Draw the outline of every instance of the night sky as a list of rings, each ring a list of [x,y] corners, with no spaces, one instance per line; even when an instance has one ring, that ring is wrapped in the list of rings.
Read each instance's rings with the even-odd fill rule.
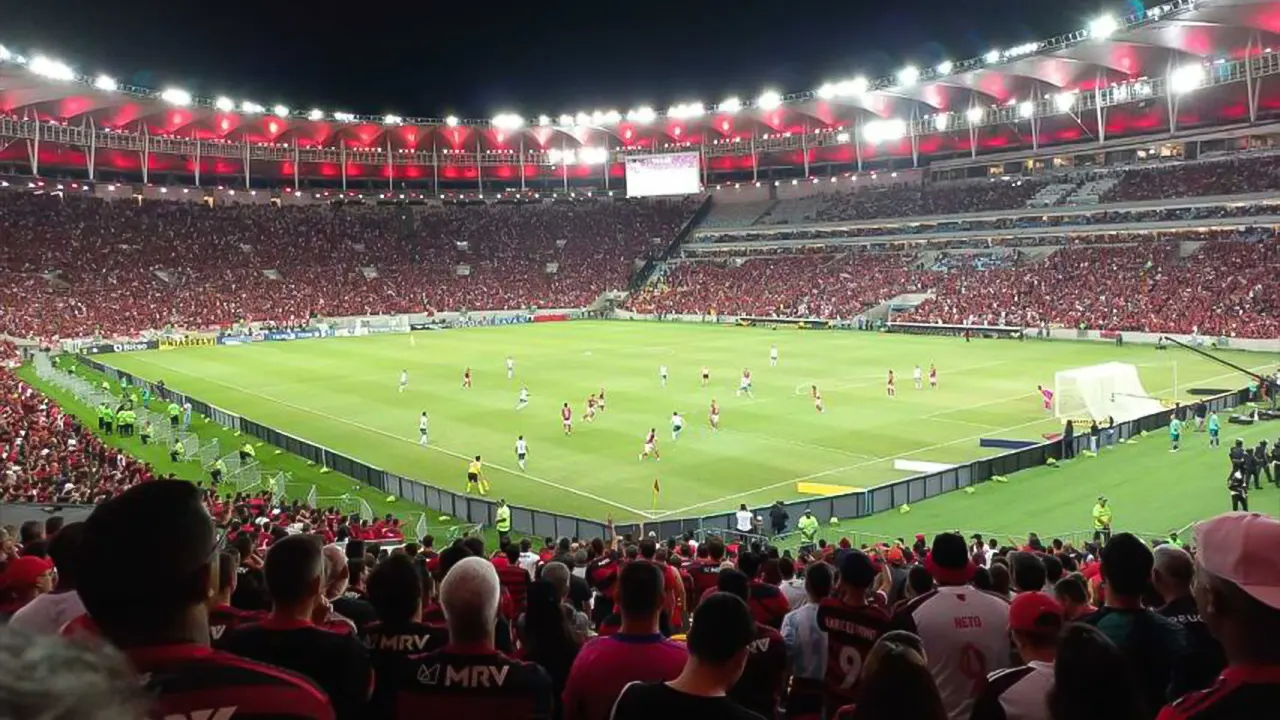
[[[1137,9],[1128,3],[1070,0],[792,0],[725,2],[702,0],[649,0],[611,3],[574,0],[334,3],[277,0],[201,2],[58,0],[6,3],[0,43],[27,52],[41,51],[67,61],[83,74],[106,72],[124,82],[153,87],[178,86],[207,97],[225,94],[269,106],[280,101],[294,108],[363,113],[484,118],[506,110],[530,116],[650,106],[660,109],[684,100],[713,104],[731,95],[752,99],[767,87],[786,93],[816,88],[823,81],[890,74],[909,61],[924,67],[1081,28],[1105,10],[1121,16]]]

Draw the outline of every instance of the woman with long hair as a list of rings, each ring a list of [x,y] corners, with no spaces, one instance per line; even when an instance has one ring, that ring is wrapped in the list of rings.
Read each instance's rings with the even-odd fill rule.
[[[869,653],[860,678],[857,703],[841,709],[837,717],[841,720],[946,720],[947,714],[934,680],[927,666],[921,642],[918,637],[906,632],[891,632],[880,638]]]
[[[1152,712],[1146,707],[1129,664],[1121,650],[1097,628],[1081,623],[1070,623],[1063,629],[1054,666],[1054,686],[1047,697],[1052,720],[1132,720],[1152,717]]]
[[[521,659],[536,663],[544,668],[552,678],[556,699],[561,696],[571,667],[581,647],[581,640],[571,627],[558,591],[550,582],[539,580],[529,586],[524,621],[520,630],[522,647],[520,654]],[[560,703],[556,703],[555,718],[560,717]]]

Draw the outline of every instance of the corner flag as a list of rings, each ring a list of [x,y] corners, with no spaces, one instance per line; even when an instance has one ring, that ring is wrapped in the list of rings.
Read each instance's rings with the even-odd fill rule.
[[[658,497],[660,493],[660,485],[659,480],[655,478],[652,488],[652,509],[656,511],[656,505]]]

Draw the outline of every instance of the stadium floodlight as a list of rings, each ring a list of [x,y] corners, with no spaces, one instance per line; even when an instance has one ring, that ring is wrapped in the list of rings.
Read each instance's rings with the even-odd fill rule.
[[[603,124],[612,125],[618,124],[622,119],[621,113],[617,110],[612,109],[603,113]]]
[[[445,123],[450,127],[455,127],[458,125],[459,121],[456,116],[451,115],[445,118]]]
[[[573,164],[575,160],[575,150],[568,148],[563,149],[553,148],[547,151],[548,160],[550,164]]]
[[[264,112],[264,107],[251,101],[243,101],[240,107],[242,112],[248,114],[258,114]]]
[[[1002,57],[1001,52],[996,49],[992,49],[984,55],[984,59],[987,64],[995,64],[1000,62]]]
[[[839,132],[836,137],[837,142],[844,143],[849,142],[850,138],[850,134],[847,132]]]
[[[608,152],[605,148],[599,147],[584,147],[579,149],[577,154],[579,163],[586,165],[597,165],[604,164],[608,158]]]
[[[1097,40],[1102,40],[1108,38],[1119,29],[1119,23],[1113,15],[1104,15],[1091,21],[1088,28],[1090,37]]]
[[[684,103],[675,105],[669,108],[667,112],[667,117],[678,119],[687,119],[699,117],[704,114],[705,110],[704,106],[700,103]]]
[[[782,96],[776,91],[769,90],[762,93],[758,98],[756,103],[758,107],[764,110],[772,110],[778,108],[782,103]]]
[[[739,98],[735,97],[730,97],[721,102],[718,107],[718,110],[723,113],[733,114],[738,112],[742,109],[742,104]]]
[[[579,111],[574,117],[574,124],[578,127],[588,127],[591,123],[591,117],[587,112]]]
[[[975,106],[969,108],[966,112],[966,118],[971,125],[980,123],[983,119],[984,115],[984,110],[980,107]]]
[[[94,81],[94,88],[107,92],[113,92],[119,90],[119,83],[113,77],[103,74],[99,74]]]
[[[321,121],[324,117],[324,112],[319,109],[313,109],[309,111],[307,116],[309,120],[314,121]]]
[[[836,86],[836,91],[838,95],[851,97],[860,96],[866,93],[869,87],[869,82],[864,76],[858,76],[852,79],[840,82]]]
[[[897,74],[897,80],[900,87],[904,88],[908,88],[916,84],[919,78],[920,73],[917,67],[909,65],[900,70]]]
[[[650,106],[642,106],[632,110],[627,113],[627,120],[641,124],[647,124],[653,122],[656,118],[656,113]]]
[[[1029,42],[1009,48],[1004,53],[1004,57],[1008,58],[1015,57],[1019,57],[1032,54],[1040,49],[1040,43],[1036,42]]]
[[[340,122],[352,122],[355,118],[355,114],[348,112],[340,111],[333,114],[334,119]]]
[[[217,110],[225,112],[230,112],[234,110],[235,106],[235,102],[226,96],[215,98],[214,105]]]
[[[46,78],[61,81],[70,81],[76,79],[76,73],[66,64],[43,55],[35,55],[30,62],[28,68],[31,72]]]
[[[551,123],[551,119],[546,115],[540,115],[538,119],[538,125],[542,127],[548,127]]]
[[[403,118],[397,115],[391,114],[387,114],[383,120],[384,124],[389,125],[398,125],[403,122]]]
[[[1202,86],[1206,79],[1206,73],[1203,65],[1185,65],[1173,70],[1169,77],[1169,88],[1175,94],[1183,94],[1188,93]]]
[[[817,93],[818,97],[822,99],[831,99],[835,97],[837,93],[836,85],[832,83],[825,83],[818,88]]]
[[[885,119],[866,123],[862,129],[863,139],[872,144],[876,144],[881,142],[899,140],[906,135],[907,127],[905,121],[898,119]]]
[[[1055,95],[1055,105],[1059,112],[1067,112],[1071,110],[1075,104],[1077,99],[1077,93],[1073,91],[1064,91]]]
[[[160,96],[162,100],[172,105],[179,106],[189,106],[192,101],[192,96],[190,92],[176,88],[164,89]]]
[[[289,115],[290,110],[287,106],[280,104],[275,104],[272,109],[272,114],[278,117],[283,118]]]
[[[1018,113],[1021,118],[1028,119],[1032,118],[1035,113],[1035,106],[1031,99],[1018,104]]]
[[[935,69],[937,75],[942,76],[948,75],[952,72],[954,65],[951,61],[947,60],[938,64]]]
[[[951,117],[949,113],[941,113],[934,116],[933,121],[936,132],[946,132],[950,125],[950,121]]]
[[[559,116],[559,125],[563,127],[568,127],[573,125],[573,116],[568,114],[563,114]]]
[[[492,119],[493,126],[501,130],[510,131],[516,130],[523,126],[525,120],[515,113],[500,113]]]

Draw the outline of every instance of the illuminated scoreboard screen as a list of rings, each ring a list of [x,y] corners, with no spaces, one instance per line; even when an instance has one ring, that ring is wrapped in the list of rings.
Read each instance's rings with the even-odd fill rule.
[[[701,191],[699,160],[698,152],[639,156],[627,156],[626,161],[626,175],[627,193],[629,197],[667,196],[696,194]]]

